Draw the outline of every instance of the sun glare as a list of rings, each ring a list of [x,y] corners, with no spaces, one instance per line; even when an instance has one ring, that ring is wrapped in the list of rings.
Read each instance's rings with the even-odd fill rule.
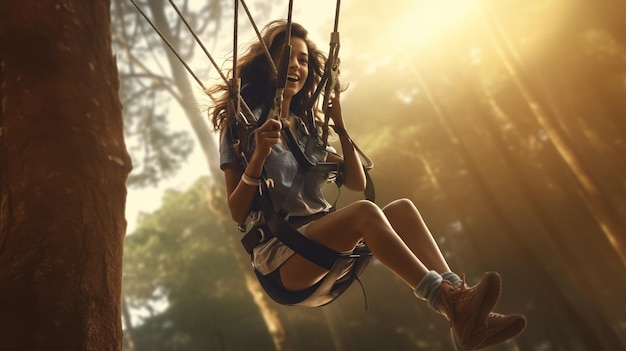
[[[398,41],[402,41],[403,45],[409,45],[415,47],[423,46],[438,36],[452,29],[469,15],[475,5],[475,1],[465,0],[427,0],[416,2],[413,8],[406,12],[405,17],[399,19],[394,31],[396,33],[395,37]]]

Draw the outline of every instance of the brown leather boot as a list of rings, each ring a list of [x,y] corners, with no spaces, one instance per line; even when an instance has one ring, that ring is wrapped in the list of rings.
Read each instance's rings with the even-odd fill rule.
[[[476,285],[472,287],[468,287],[464,280],[464,276],[461,276],[463,283],[460,287],[455,287],[449,282],[444,280],[441,285],[442,303],[440,312],[446,316],[451,323],[451,327],[458,340],[459,344],[465,349],[471,349],[484,342],[485,338],[481,331],[485,324],[488,316],[495,306],[499,298],[501,290],[501,278],[499,274],[495,272],[487,272],[483,276],[480,282]]]
[[[451,328],[451,337],[457,351],[472,350],[476,350],[488,347],[505,341],[521,334],[525,328],[527,323],[526,319],[523,315],[517,314],[505,315],[493,312],[488,314],[487,318],[484,324],[476,329],[471,339],[477,341],[477,345],[470,345],[463,347],[460,343],[453,330]]]

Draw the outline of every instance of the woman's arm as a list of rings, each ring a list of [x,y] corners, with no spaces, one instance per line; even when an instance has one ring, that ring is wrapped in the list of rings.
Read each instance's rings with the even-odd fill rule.
[[[340,135],[340,139],[343,157],[329,152],[327,160],[330,162],[338,162],[343,164],[344,180],[343,184],[348,189],[354,191],[364,191],[366,184],[366,180],[364,170],[360,159],[354,147],[346,133],[344,136]]]
[[[236,164],[225,164],[224,170],[229,209],[233,220],[239,224],[244,223],[249,213],[256,194],[259,190],[257,185],[252,184],[260,179],[265,160],[271,151],[271,146],[277,143],[280,139],[281,121],[270,119],[254,131],[255,149],[245,169]]]
[[[345,124],[343,120],[339,98],[339,92],[336,92],[330,101],[328,112],[330,116],[333,120],[340,140],[343,156],[334,155],[329,153],[328,160],[332,162],[342,162],[344,169],[344,181],[343,185],[347,188],[354,191],[363,191],[366,186],[366,178],[361,161],[345,129]]]

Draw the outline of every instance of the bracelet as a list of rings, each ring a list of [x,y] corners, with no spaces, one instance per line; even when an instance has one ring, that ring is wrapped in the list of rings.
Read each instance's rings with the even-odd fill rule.
[[[246,184],[250,186],[256,187],[260,185],[261,181],[261,179],[259,178],[255,178],[248,175],[244,172],[241,177],[241,180]]]

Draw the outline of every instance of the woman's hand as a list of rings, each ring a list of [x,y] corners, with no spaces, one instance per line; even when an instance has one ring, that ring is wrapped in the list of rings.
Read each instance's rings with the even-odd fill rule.
[[[255,149],[254,154],[258,155],[264,161],[270,153],[272,145],[273,145],[279,142],[282,125],[280,121],[275,119],[269,119],[262,125],[254,130],[254,135]]]
[[[328,108],[327,112],[329,116],[333,121],[336,126],[342,129],[345,129],[341,108],[340,99],[340,89],[334,89],[334,91],[331,95],[329,99]]]
[[[265,160],[271,151],[271,147],[280,140],[281,122],[275,119],[268,119],[264,124],[254,130],[254,136],[255,150],[245,169],[235,164],[227,164],[224,169],[226,185],[228,194],[228,203],[232,218],[239,224],[244,223],[250,211],[251,206],[258,191],[257,187],[251,186],[240,179],[244,173],[249,177],[260,179]]]
[[[363,168],[361,162],[351,141],[346,131],[341,109],[340,100],[340,90],[336,88],[334,92],[330,97],[327,112],[329,116],[333,121],[339,136],[343,155],[343,159],[340,157],[328,156],[332,160],[340,160],[344,166],[344,186],[349,189],[355,191],[363,191],[366,184],[366,180]]]

